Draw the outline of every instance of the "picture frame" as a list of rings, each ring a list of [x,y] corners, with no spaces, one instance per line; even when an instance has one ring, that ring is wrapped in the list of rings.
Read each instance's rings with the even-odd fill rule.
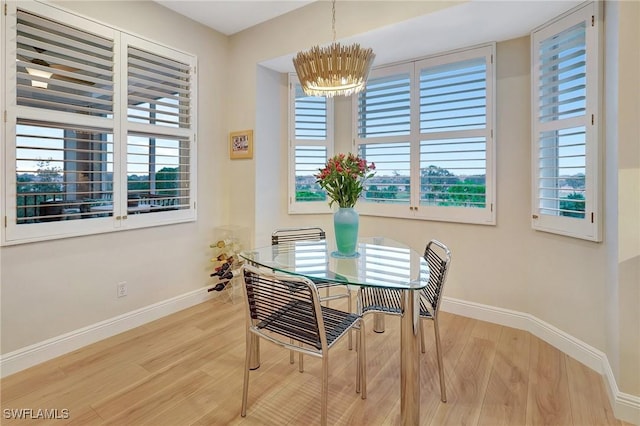
[[[253,130],[243,130],[243,131],[230,132],[229,144],[230,143],[229,149],[231,159],[249,159],[253,158]]]

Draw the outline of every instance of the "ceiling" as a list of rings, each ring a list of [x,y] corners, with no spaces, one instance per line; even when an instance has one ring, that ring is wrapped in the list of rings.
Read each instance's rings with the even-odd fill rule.
[[[364,47],[372,47],[376,55],[373,67],[485,43],[503,41],[527,35],[535,28],[580,4],[584,0],[472,0],[464,3],[353,37],[339,40],[344,43],[359,43]],[[315,0],[154,0],[158,3],[222,33],[230,35],[311,3]],[[262,65],[280,72],[293,72],[292,58],[295,52],[263,62]]]
[[[313,2],[315,0],[168,0],[154,0],[158,3],[180,14],[188,17],[226,35],[231,35],[238,32],[284,14]]]

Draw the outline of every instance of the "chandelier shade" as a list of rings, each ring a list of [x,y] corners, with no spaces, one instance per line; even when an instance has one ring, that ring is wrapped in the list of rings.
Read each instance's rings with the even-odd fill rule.
[[[335,16],[335,10],[336,0],[332,0],[332,24],[333,40],[332,44],[326,47],[314,46],[310,50],[297,53],[293,59],[293,63],[304,93],[308,96],[318,96],[322,97],[345,96],[360,92],[364,89],[375,55],[371,48],[362,49],[358,43],[347,46],[336,43]]]
[[[335,42],[326,47],[313,46],[309,51],[299,53],[294,57],[293,61],[297,76],[306,95],[327,97],[340,96],[348,96],[364,89],[375,55],[372,49],[361,48],[359,44],[344,46]]]

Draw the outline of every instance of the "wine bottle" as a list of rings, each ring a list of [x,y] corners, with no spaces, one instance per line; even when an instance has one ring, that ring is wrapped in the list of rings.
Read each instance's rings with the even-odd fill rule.
[[[224,282],[220,282],[213,287],[208,290],[209,292],[212,291],[221,291],[225,289],[229,284],[233,278],[240,275],[240,271],[238,270],[227,270],[227,272],[222,276],[218,276],[219,280],[225,280]]]
[[[213,289],[215,291],[221,291],[225,289],[228,282],[223,282],[225,283],[220,283],[216,285]]]
[[[228,270],[222,275],[220,275],[219,279],[223,279],[230,280],[239,275],[240,273],[239,271],[235,270]]]

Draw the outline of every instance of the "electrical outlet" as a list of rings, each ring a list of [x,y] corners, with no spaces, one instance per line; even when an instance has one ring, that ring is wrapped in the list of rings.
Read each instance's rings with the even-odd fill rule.
[[[125,281],[126,282],[121,282],[117,284],[117,296],[118,298],[123,297],[127,295],[127,282]]]

